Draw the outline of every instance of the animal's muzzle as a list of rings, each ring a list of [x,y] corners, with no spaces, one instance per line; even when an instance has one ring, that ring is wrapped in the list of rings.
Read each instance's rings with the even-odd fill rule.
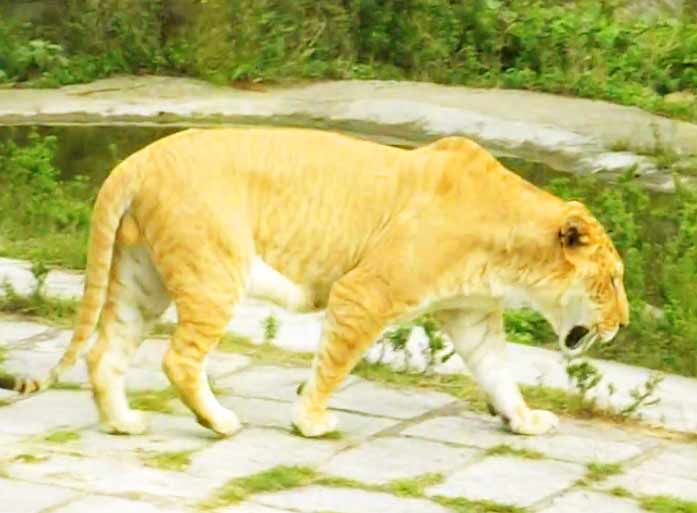
[[[589,333],[589,329],[583,326],[574,326],[569,332],[566,336],[565,341],[565,345],[568,349],[572,350],[578,347],[581,342],[584,338]]]

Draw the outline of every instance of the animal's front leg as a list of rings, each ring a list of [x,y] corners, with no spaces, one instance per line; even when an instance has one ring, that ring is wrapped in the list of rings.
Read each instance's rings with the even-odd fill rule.
[[[330,295],[320,347],[314,359],[310,380],[303,386],[300,397],[294,406],[293,415],[293,423],[303,435],[310,437],[320,436],[334,430],[337,425],[337,419],[326,409],[331,394],[343,381],[360,359],[362,354],[370,344],[374,342],[386,324],[396,313],[392,300],[393,295],[383,281],[375,279],[370,273],[357,268],[333,285]]]
[[[526,404],[513,378],[507,362],[507,351],[503,327],[502,315],[500,311],[483,313],[457,310],[447,312],[441,315],[444,329],[452,339],[456,350],[466,363],[478,383],[486,393],[492,406],[514,433],[529,435],[538,435],[553,431],[558,426],[558,417],[552,413],[542,410],[531,410]]]

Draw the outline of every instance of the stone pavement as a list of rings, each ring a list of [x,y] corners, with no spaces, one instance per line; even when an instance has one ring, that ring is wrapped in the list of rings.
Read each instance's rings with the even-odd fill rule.
[[[210,357],[210,374],[223,403],[237,412],[244,422],[243,431],[223,440],[197,425],[188,410],[166,394],[151,394],[162,402],[150,408],[170,413],[151,412],[152,430],[144,436],[112,436],[97,431],[96,413],[87,389],[84,361],[64,379],[70,384],[0,408],[0,513],[184,513],[214,506],[220,513],[430,513],[463,512],[626,513],[642,511],[641,502],[659,494],[697,503],[697,442],[656,434],[639,428],[563,418],[558,434],[541,437],[522,437],[505,433],[496,419],[469,411],[466,404],[440,392],[388,386],[353,376],[335,396],[331,405],[340,418],[340,436],[314,440],[301,438],[289,428],[290,408],[298,384],[307,378],[309,369],[255,361],[251,357],[218,351]],[[68,332],[33,322],[1,319],[0,346],[6,354],[5,369],[39,374],[56,361],[68,340]],[[148,339],[141,347],[129,375],[129,387],[133,396],[167,388],[159,364],[167,342],[162,339]],[[240,502],[219,495],[236,482]],[[304,474],[312,478],[296,482],[272,476]],[[266,477],[276,489],[253,485]]]

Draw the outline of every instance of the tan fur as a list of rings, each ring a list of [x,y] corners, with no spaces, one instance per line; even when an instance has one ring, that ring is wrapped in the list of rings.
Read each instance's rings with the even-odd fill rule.
[[[205,357],[217,343],[249,283],[253,260],[258,258],[288,280],[284,287],[298,286],[297,298],[284,303],[328,309],[321,345],[313,365],[313,375],[295,408],[294,421],[305,435],[316,436],[334,428],[335,422],[327,412],[328,398],[387,324],[426,311],[441,311],[445,329],[458,341],[459,351],[476,371],[496,408],[516,432],[546,432],[554,422],[547,412],[529,412],[509,378],[495,369],[505,365],[501,311],[511,296],[523,294],[561,331],[565,302],[578,300],[569,290],[584,290],[581,310],[590,312],[592,328],[605,335],[627,321],[627,303],[621,284],[621,261],[604,230],[579,203],[565,203],[511,173],[479,145],[463,138],[446,138],[412,152],[330,133],[297,129],[188,130],[163,139],[134,154],[116,168],[101,189],[94,210],[86,288],[73,341],[47,385],[71,364],[101,317],[100,337],[88,360],[96,399],[107,430],[139,433],[144,427],[124,403],[122,375],[146,328],[172,300],[180,318],[163,364],[168,376],[201,423],[225,435],[233,432],[240,426],[233,414],[220,406],[209,390],[203,366]],[[562,232],[571,222],[583,237],[583,245],[564,246]],[[161,278],[160,290],[151,275]],[[113,381],[118,390],[107,389]]]

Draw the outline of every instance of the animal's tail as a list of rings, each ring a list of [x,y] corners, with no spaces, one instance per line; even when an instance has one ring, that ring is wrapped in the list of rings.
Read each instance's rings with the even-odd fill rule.
[[[142,172],[141,159],[131,157],[115,168],[104,183],[97,197],[92,216],[85,283],[83,296],[75,323],[75,329],[70,343],[57,365],[52,369],[47,377],[36,379],[19,378],[5,375],[0,378],[0,388],[14,390],[26,395],[45,389],[57,382],[61,374],[74,365],[81,350],[96,329],[107,295],[114,245],[118,229],[122,218],[140,187]]]

